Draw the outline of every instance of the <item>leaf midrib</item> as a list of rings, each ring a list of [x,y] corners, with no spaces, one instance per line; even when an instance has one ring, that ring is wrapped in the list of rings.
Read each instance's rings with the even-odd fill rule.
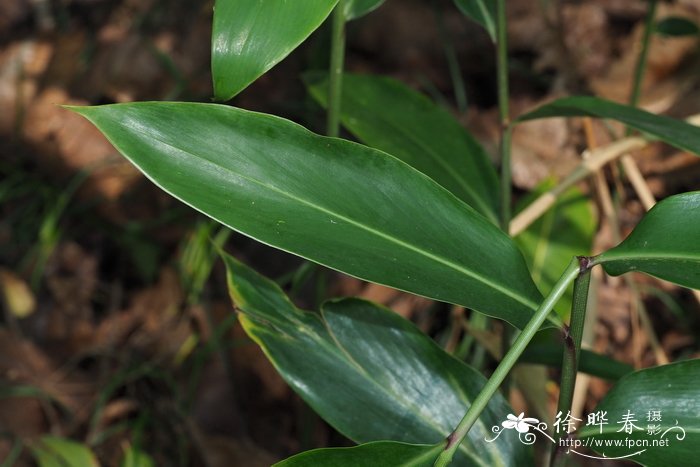
[[[686,261],[696,262],[700,262],[700,253],[691,252],[691,253],[678,252],[664,253],[660,253],[652,252],[650,255],[648,252],[640,253],[634,253],[616,252],[612,250],[607,253],[604,253],[599,256],[599,263],[603,264],[615,261],[646,260]]]
[[[219,164],[199,156],[191,152],[176,146],[155,136],[133,127],[128,127],[134,132],[167,146],[229,173],[274,192],[350,224],[367,232],[425,257],[463,274],[503,294],[534,311],[538,307],[533,303],[510,290],[496,284],[477,273],[461,266],[446,259],[414,246],[399,239],[383,233],[373,228],[294,195],[255,179],[245,176]],[[190,203],[164,187],[152,177],[153,182],[175,197],[189,205]],[[335,267],[316,260],[312,260],[335,270]],[[121,145],[110,139],[115,146],[120,147]],[[132,159],[134,165],[141,166],[138,162]],[[239,231],[236,227],[228,226],[234,230]],[[298,256],[303,256],[296,253],[292,253]]]

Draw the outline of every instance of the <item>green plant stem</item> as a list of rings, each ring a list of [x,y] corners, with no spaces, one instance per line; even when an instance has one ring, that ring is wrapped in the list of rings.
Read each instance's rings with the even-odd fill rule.
[[[570,412],[573,400],[580,353],[580,349],[583,336],[591,276],[589,258],[579,257],[580,271],[574,282],[574,293],[569,327],[565,329],[565,344],[561,370],[560,389],[557,411],[564,415]],[[553,462],[559,451],[559,440],[567,434],[559,432],[556,437],[557,442],[553,451]]]
[[[501,228],[507,232],[511,217],[511,150],[512,128],[510,124],[509,102],[508,60],[506,15],[505,8],[505,0],[498,0],[497,9],[497,77],[499,110],[501,129],[500,154],[501,174]]]
[[[505,355],[500,363],[479,394],[474,400],[465,415],[456,428],[448,437],[445,449],[436,460],[434,467],[445,467],[449,465],[457,449],[467,435],[469,431],[487,405],[530,342],[557,302],[565,292],[569,285],[576,279],[580,272],[580,267],[578,259],[574,257],[547,298],[543,301],[536,312]]]
[[[640,53],[636,65],[634,76],[633,87],[631,92],[629,101],[630,105],[635,107],[638,105],[645,71],[647,65],[650,41],[654,28],[654,19],[656,12],[658,0],[650,0],[645,21],[645,26]]]
[[[328,136],[336,137],[339,135],[340,121],[340,111],[342,95],[342,81],[344,68],[345,44],[345,15],[344,8],[345,0],[339,0],[333,12],[332,23],[331,54],[330,59],[329,82],[328,110],[327,113],[327,127],[326,132]]]
[[[501,176],[501,203],[500,224],[501,228],[504,232],[508,232],[512,214],[511,189],[511,144],[513,127],[508,125],[503,128],[500,144]]]
[[[452,82],[454,95],[458,111],[462,113],[466,112],[468,105],[466,90],[465,86],[454,45],[449,35],[444,19],[441,7],[436,2],[434,5],[434,11],[441,41],[443,45],[444,50],[450,76]]]
[[[512,213],[511,172],[511,144],[513,128],[510,124],[509,103],[508,57],[507,40],[507,29],[505,5],[505,0],[498,0],[497,9],[497,39],[496,43],[497,61],[497,76],[499,111],[501,130],[501,137],[499,146],[500,158],[501,192],[501,202],[500,225],[502,230],[508,234]],[[513,330],[508,324],[504,322],[501,342],[502,352],[505,355],[509,348],[513,337]],[[510,390],[510,383],[506,380],[502,389],[505,397],[508,398]]]

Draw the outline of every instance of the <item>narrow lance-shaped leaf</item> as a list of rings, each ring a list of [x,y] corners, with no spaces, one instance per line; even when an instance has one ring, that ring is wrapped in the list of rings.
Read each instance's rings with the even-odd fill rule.
[[[348,21],[360,18],[374,10],[383,4],[385,0],[345,0],[344,5],[344,12],[345,16]]]
[[[559,197],[555,206],[514,239],[523,252],[531,272],[534,281],[545,295],[549,293],[572,257],[590,255],[595,229],[590,201],[577,188],[573,188]],[[573,298],[573,287],[569,287],[555,307],[556,312],[563,318],[567,318],[570,312]],[[537,196],[553,186],[550,180],[539,186],[520,203],[521,210],[535,200]]]
[[[499,192],[497,175],[486,152],[449,112],[435,104],[428,98],[396,80],[378,76],[345,74],[343,81],[341,120],[344,126],[360,140],[369,146],[385,151],[407,163],[430,177],[464,201],[495,224],[499,222],[497,216]],[[311,95],[322,105],[327,107],[328,81],[325,74],[307,74],[305,79]]]
[[[479,24],[487,31],[493,41],[496,42],[496,26],[495,22],[497,1],[493,0],[454,0],[454,3],[463,14]]]
[[[660,202],[648,212],[628,237],[619,245],[593,258],[596,264],[602,263],[607,273],[614,275],[618,275],[633,271],[643,272],[690,288],[700,289],[700,191],[672,196]]]
[[[212,72],[216,99],[223,101],[230,99],[283,59],[312,33],[320,25],[333,9],[338,0],[298,0],[290,1],[268,0],[217,0],[214,9],[212,40]]]
[[[432,467],[436,459],[444,447],[442,443],[435,445],[420,445],[383,441],[364,444],[349,448],[342,448],[320,449],[304,452],[276,464],[272,467],[309,467],[313,466],[326,467],[330,466],[337,467],[375,467],[379,466],[392,467]]]
[[[318,314],[297,309],[274,283],[227,255],[223,255],[228,274],[229,292],[238,310],[240,322],[249,336],[259,344],[278,371],[299,395],[322,417],[342,434],[359,443],[387,440],[415,443],[441,443],[457,424],[471,402],[487,382],[481,374],[448,354],[410,322],[391,311],[364,300],[350,299],[326,302]],[[518,441],[517,436],[499,437],[495,443],[484,443],[484,437],[512,411],[500,395],[492,399],[477,424],[459,450],[459,465],[526,465],[531,463],[529,450]]]
[[[630,127],[681,149],[700,154],[700,128],[683,121],[664,116],[654,114],[637,108],[594,97],[569,97],[556,100],[546,104],[518,118],[515,122],[520,122],[539,118],[584,116],[616,120]]]
[[[136,103],[74,109],[92,121],[121,152],[164,190],[227,226],[273,246],[360,278],[448,302],[463,305],[523,327],[542,298],[530,277],[525,261],[512,240],[480,215],[423,174],[385,153],[340,139],[320,137],[291,122],[279,118],[214,104],[172,103]]]
[[[608,457],[631,456],[627,459],[652,467],[697,465],[700,444],[700,360],[690,360],[638,371],[623,378],[616,384],[593,411],[605,414],[606,423],[588,425],[577,430],[578,438],[600,454]]]

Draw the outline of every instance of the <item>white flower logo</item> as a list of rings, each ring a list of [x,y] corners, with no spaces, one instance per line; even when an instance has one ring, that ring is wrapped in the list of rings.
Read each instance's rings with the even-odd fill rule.
[[[519,434],[517,435],[521,442],[527,445],[531,445],[535,443],[538,435],[535,432],[542,434],[553,443],[556,441],[546,433],[547,428],[547,424],[535,418],[525,417],[525,413],[521,413],[517,416],[510,414],[507,415],[507,419],[502,422],[500,426],[496,425],[492,426],[491,430],[495,435],[492,439],[485,438],[485,442],[494,442],[504,432],[514,429]]]
[[[507,414],[507,420],[503,421],[502,424],[503,428],[508,429],[516,429],[520,433],[528,433],[530,428],[537,425],[540,421],[536,418],[524,417],[524,412],[517,417],[513,414]]]

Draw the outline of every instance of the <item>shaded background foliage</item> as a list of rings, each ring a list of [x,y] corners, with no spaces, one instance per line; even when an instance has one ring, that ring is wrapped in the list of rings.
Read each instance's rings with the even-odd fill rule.
[[[266,465],[303,449],[351,444],[326,426],[284,383],[234,320],[226,292],[224,272],[208,240],[212,235],[237,256],[286,286],[301,307],[313,308],[326,297],[354,295],[379,302],[410,318],[450,351],[460,342],[462,310],[333,273],[300,269],[301,261],[235,234],[231,236],[148,184],[88,123],[54,105],[60,103],[87,104],[170,99],[207,102],[212,95],[209,56],[212,3],[205,1],[66,0],[61,2],[0,0],[0,205],[0,283],[3,311],[0,341],[0,460],[47,432],[89,444],[104,465],[118,465],[127,445],[147,452],[158,465]],[[348,26],[347,70],[388,75],[424,92],[452,111],[493,154],[498,134],[494,60],[489,37],[447,1],[390,0],[379,9]],[[547,98],[574,93],[591,93],[622,102],[627,99],[646,3],[642,0],[537,2],[509,0],[512,109],[515,115]],[[658,363],[660,354],[672,359],[698,355],[698,306],[691,293],[642,277],[638,287],[658,333],[659,345],[650,346],[650,336],[629,317],[635,292],[619,281],[609,280],[598,286],[599,320],[588,340],[588,346],[639,368]],[[325,25],[304,45],[235,99],[236,106],[281,115],[323,132],[323,111],[306,93],[301,73],[327,67],[329,27]],[[694,36],[654,38],[642,101],[645,108],[679,117],[699,112],[698,38]],[[569,173],[586,145],[580,121],[543,120],[519,126],[514,138],[514,184],[521,194],[536,188],[544,179]],[[698,158],[656,143],[643,151],[638,163],[656,197],[700,188]],[[624,233],[637,223],[644,210],[628,186],[621,186],[620,223]],[[661,3],[659,16],[700,17],[697,2],[681,0]],[[592,379],[581,405],[591,408],[608,390],[608,382]],[[593,241],[596,253],[616,242],[605,221]],[[517,392],[513,404],[517,410],[552,405],[552,400],[531,401]],[[596,126],[595,135],[601,143],[608,138],[604,128]],[[544,388],[548,373],[542,370],[536,384]],[[31,462],[26,448],[17,462]],[[591,214],[586,227],[597,222]]]

